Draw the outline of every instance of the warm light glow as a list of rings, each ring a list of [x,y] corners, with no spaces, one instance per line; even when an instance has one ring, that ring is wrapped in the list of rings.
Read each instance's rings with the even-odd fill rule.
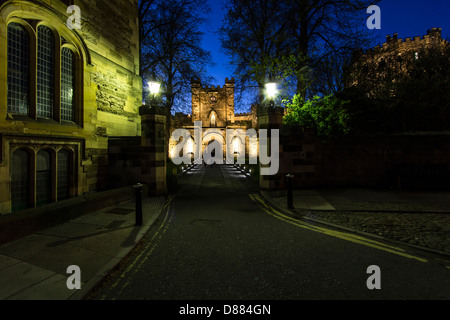
[[[149,84],[150,93],[154,95],[158,94],[160,89],[160,83],[152,81],[150,81]]]
[[[275,83],[268,83],[265,85],[266,89],[266,93],[268,97],[268,98],[272,99],[275,98],[275,97],[277,93],[277,84]]]
[[[189,140],[188,138],[187,145],[187,153],[194,153],[194,142],[192,138],[190,138]]]
[[[239,153],[240,145],[239,141],[236,137],[233,142],[233,152],[235,153]]]

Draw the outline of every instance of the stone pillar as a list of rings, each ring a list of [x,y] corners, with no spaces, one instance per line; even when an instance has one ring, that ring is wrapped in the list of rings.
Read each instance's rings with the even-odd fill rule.
[[[269,156],[272,152],[271,148],[271,138],[270,129],[280,129],[282,124],[282,120],[284,113],[284,108],[278,107],[272,107],[265,105],[258,108],[258,126],[259,130],[264,129],[268,130],[268,133],[266,142],[261,140],[261,135],[259,135],[260,143],[267,143],[269,152]],[[281,168],[279,168],[279,172],[274,175],[260,175],[260,190],[276,190],[280,188],[281,176]],[[262,168],[270,166],[268,165],[262,165],[260,161],[260,173]],[[279,159],[280,167],[282,163],[281,159]],[[280,150],[279,151],[280,158],[282,156]],[[280,145],[281,148],[281,142]]]
[[[166,171],[167,152],[166,135],[166,113],[164,108],[156,106],[143,106],[139,108],[139,113],[141,117],[141,145],[142,153],[141,157],[142,165],[142,173],[143,183],[148,185],[150,196],[158,196],[167,194]]]

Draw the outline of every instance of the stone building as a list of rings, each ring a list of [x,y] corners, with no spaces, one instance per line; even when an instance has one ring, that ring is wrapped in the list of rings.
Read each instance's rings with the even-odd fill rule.
[[[366,51],[360,51],[355,53],[349,72],[349,76],[346,82],[346,87],[357,87],[362,85],[366,88],[372,88],[368,94],[369,96],[376,97],[380,89],[378,84],[383,84],[389,91],[389,83],[395,82],[401,74],[405,72],[408,65],[421,58],[421,54],[435,50],[443,50],[445,46],[450,43],[442,37],[442,28],[433,28],[428,30],[426,35],[406,38],[403,39],[399,38],[397,33],[386,36],[386,42],[381,45],[377,46]]]
[[[138,9],[138,0],[80,0],[68,1],[52,0],[32,1],[0,0],[0,215],[67,199],[107,188],[108,140],[115,137],[135,137],[141,134],[141,125],[138,110],[142,103],[142,82],[139,76]],[[70,28],[68,22],[75,12],[67,9],[72,4],[80,9],[81,29]]]
[[[191,83],[192,95],[192,113],[187,115],[178,113],[172,118],[171,125],[171,132],[177,129],[187,129],[192,134],[188,143],[188,152],[193,154],[194,146],[194,123],[201,121],[203,130],[202,143],[201,151],[204,152],[206,147],[214,140],[221,140],[223,143],[223,154],[226,158],[226,133],[227,129],[237,130],[240,129],[245,133],[248,129],[256,129],[257,125],[257,110],[256,106],[252,106],[250,113],[235,114],[234,100],[235,80],[226,78],[224,86],[203,86],[201,82],[197,79],[193,79]],[[233,143],[233,153],[243,152],[248,155],[249,140],[244,141],[240,136],[240,144]],[[173,156],[174,146],[178,143],[170,140],[169,149],[169,156]]]

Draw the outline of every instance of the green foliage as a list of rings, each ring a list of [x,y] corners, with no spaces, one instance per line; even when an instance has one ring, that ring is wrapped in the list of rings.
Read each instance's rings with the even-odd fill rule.
[[[286,103],[287,112],[283,119],[283,124],[304,126],[303,127],[311,129],[314,129],[319,136],[326,137],[332,137],[347,134],[350,130],[348,126],[349,115],[345,107],[348,102],[340,99],[333,95],[330,95],[323,97],[316,96],[312,99],[306,101],[298,94],[293,97],[292,101]]]
[[[261,56],[258,60],[252,59],[249,62],[249,66],[253,71],[253,75],[251,76],[251,80],[257,83],[264,83],[268,81],[275,81],[279,83],[283,81],[289,81],[294,76],[299,76],[303,75],[305,67],[307,63],[307,58],[302,56],[301,54],[287,54],[285,55],[279,55],[276,57],[271,57],[268,55]]]

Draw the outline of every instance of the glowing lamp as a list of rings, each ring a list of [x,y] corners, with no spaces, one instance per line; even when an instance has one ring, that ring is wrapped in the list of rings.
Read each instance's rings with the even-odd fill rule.
[[[268,97],[268,98],[272,99],[275,98],[275,97],[277,93],[277,84],[275,83],[268,83],[265,85],[266,89],[266,93]]]
[[[161,86],[159,82],[151,81],[150,80],[149,85],[150,93],[153,95],[155,95],[159,93],[160,87]]]

